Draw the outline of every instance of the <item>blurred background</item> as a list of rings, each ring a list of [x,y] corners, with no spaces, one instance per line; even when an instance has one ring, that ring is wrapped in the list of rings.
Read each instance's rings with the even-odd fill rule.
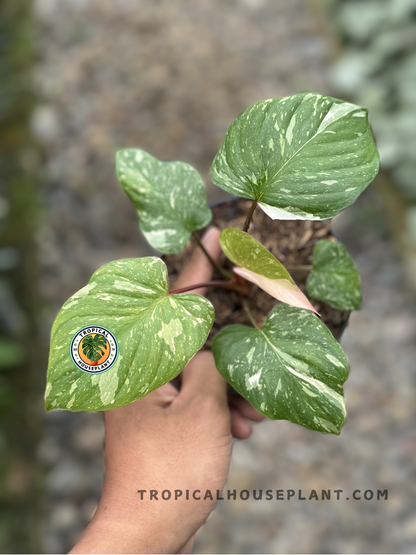
[[[348,419],[340,437],[320,435],[287,422],[267,422],[256,426],[250,440],[235,443],[228,489],[343,489],[389,489],[389,501],[223,501],[197,536],[194,553],[416,553],[416,375],[416,0],[199,0],[2,0],[0,7],[0,463],[0,552],[65,552],[72,547],[95,511],[103,483],[103,425],[100,413],[44,412],[43,400],[50,329],[57,312],[66,299],[85,284],[98,267],[113,259],[147,255],[149,250],[138,232],[136,212],[114,177],[114,153],[121,147],[139,147],[164,160],[184,160],[198,169],[205,178],[210,202],[220,197],[209,180],[210,164],[231,122],[251,103],[307,90],[335,96],[367,107],[381,154],[382,172],[357,202],[334,220],[334,229],[348,247],[361,273],[364,301],[361,311],[353,314],[342,341],[352,370],[345,389]]]

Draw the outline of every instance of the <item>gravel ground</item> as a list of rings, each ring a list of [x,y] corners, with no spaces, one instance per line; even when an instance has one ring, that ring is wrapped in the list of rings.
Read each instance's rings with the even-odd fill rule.
[[[114,178],[114,151],[125,146],[138,146],[163,159],[181,159],[194,165],[207,178],[212,159],[230,123],[252,102],[305,90],[330,93],[325,78],[328,50],[305,1],[277,2],[270,0],[151,1],[132,0],[34,0],[38,31],[37,41],[39,58],[34,77],[41,103],[34,114],[31,127],[44,151],[45,185],[41,200],[44,207],[44,222],[36,237],[42,270],[41,291],[47,307],[39,318],[46,343],[52,321],[63,302],[86,282],[96,268],[112,259],[139,256],[150,252],[138,234],[136,212]],[[319,435],[286,422],[267,422],[257,425],[249,441],[235,443],[228,489],[344,490],[340,501],[222,501],[197,537],[195,552],[257,553],[304,552],[416,552],[416,545],[414,431],[414,389],[416,309],[404,286],[404,278],[393,248],[377,216],[371,233],[372,220],[362,223],[377,201],[370,193],[356,208],[347,210],[337,221],[339,233],[350,249],[363,276],[364,309],[354,315],[342,341],[353,371],[345,386],[348,419],[340,437]],[[103,484],[102,415],[53,411],[45,416],[44,436],[38,450],[38,460],[45,469],[44,526],[44,548],[47,553],[69,551],[93,513]],[[389,500],[352,501],[352,490],[389,490]],[[209,199],[215,199],[214,189],[208,188]]]

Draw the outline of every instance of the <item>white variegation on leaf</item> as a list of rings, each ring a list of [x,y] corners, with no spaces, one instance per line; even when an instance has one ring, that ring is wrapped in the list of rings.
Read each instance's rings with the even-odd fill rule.
[[[257,203],[263,211],[273,220],[320,220],[319,216],[315,216],[311,213],[308,213],[293,207],[289,206],[285,207],[285,209],[279,208],[274,207],[261,202]]]
[[[212,181],[221,188],[233,194],[257,200],[261,208],[273,219],[300,219],[311,220],[331,218],[351,204],[376,176],[379,166],[379,156],[367,118],[367,111],[357,106],[331,97],[310,93],[303,93],[288,97],[271,99],[253,105],[233,122],[213,162],[211,173]]]
[[[193,230],[204,228],[211,221],[212,215],[206,203],[205,189],[202,178],[196,170],[184,162],[161,162],[144,151],[137,149],[126,149],[117,152],[116,165],[118,178],[126,193],[134,203],[138,211],[141,230],[150,244],[156,249],[164,253],[179,253],[185,246]]]
[[[288,272],[280,262],[260,243],[249,234],[233,228],[226,228],[220,234],[220,244],[227,257],[238,266],[233,269],[235,273],[257,285],[275,298],[290,305],[317,312],[307,298],[297,286]]]
[[[140,398],[174,378],[203,345],[212,326],[214,318],[214,309],[208,300],[198,294],[168,294],[167,270],[163,261],[156,257],[143,258],[118,260],[105,265],[95,272],[88,285],[79,291],[64,304],[53,325],[52,332],[45,400],[47,410],[58,408],[71,410],[92,411],[106,410],[127,404]],[[85,326],[100,326],[110,331],[118,341],[119,353],[117,361],[109,370],[101,374],[89,374],[82,371],[72,362],[69,349],[74,334]]]
[[[311,297],[325,302],[331,306],[340,310],[359,310],[361,303],[360,280],[358,271],[345,246],[341,243],[328,240],[320,240],[315,246],[313,251],[312,260],[313,269],[309,275],[306,284],[308,293]]]
[[[285,305],[279,305],[273,309],[262,328],[256,329],[240,325],[234,325],[224,328],[213,340],[213,352],[217,369],[230,384],[262,414],[271,419],[285,419],[315,431],[339,435],[345,420],[346,413],[342,386],[348,376],[348,365],[344,352],[327,327],[311,312]]]

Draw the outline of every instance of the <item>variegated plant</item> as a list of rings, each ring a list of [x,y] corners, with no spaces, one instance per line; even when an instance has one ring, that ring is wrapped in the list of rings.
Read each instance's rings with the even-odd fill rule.
[[[224,279],[212,285],[233,289],[243,295],[242,278],[255,284],[282,303],[275,306],[261,328],[233,325],[226,327],[214,339],[213,352],[217,368],[227,381],[261,413],[272,419],[285,419],[319,432],[339,434],[345,420],[343,384],[349,374],[345,354],[326,326],[321,323],[311,302],[300,290],[286,268],[263,246],[248,233],[252,215],[257,205],[272,219],[320,220],[333,217],[352,203],[378,173],[379,157],[368,122],[366,109],[320,94],[305,93],[283,98],[272,99],[252,105],[232,124],[213,162],[211,176],[216,185],[233,194],[253,201],[243,230],[228,228],[222,231],[220,241],[224,253],[235,264],[233,277],[211,260]],[[213,324],[214,308],[206,298],[182,290],[169,291],[166,265],[157,256],[111,262],[97,270],[88,284],[64,304],[53,325],[46,392],[46,410],[55,408],[91,411],[111,409],[137,400],[175,377],[203,345]],[[182,162],[161,162],[140,149],[128,149],[117,152],[117,172],[120,183],[137,208],[141,228],[150,245],[163,253],[179,253],[192,235],[199,241],[195,231],[209,225],[211,213],[207,206],[203,182],[196,170]],[[316,244],[307,284],[308,296],[343,310],[357,310],[361,303],[359,275],[344,245],[321,239]]]

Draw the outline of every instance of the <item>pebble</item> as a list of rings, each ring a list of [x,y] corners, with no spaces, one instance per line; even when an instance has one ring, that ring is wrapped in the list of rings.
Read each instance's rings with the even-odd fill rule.
[[[30,126],[33,134],[38,141],[43,142],[48,142],[58,138],[60,131],[60,129],[56,111],[49,106],[38,106],[34,111],[31,118]]]
[[[77,461],[73,458],[67,456],[64,458],[62,457],[52,469],[48,473],[46,480],[47,489],[53,494],[60,496],[67,496],[82,495],[84,491],[88,488],[88,482],[86,473],[82,465],[81,461]]]
[[[62,502],[56,504],[53,512],[51,516],[51,520],[50,525],[57,531],[66,530],[77,526],[81,517],[81,515],[77,508],[76,504],[69,502]]]

